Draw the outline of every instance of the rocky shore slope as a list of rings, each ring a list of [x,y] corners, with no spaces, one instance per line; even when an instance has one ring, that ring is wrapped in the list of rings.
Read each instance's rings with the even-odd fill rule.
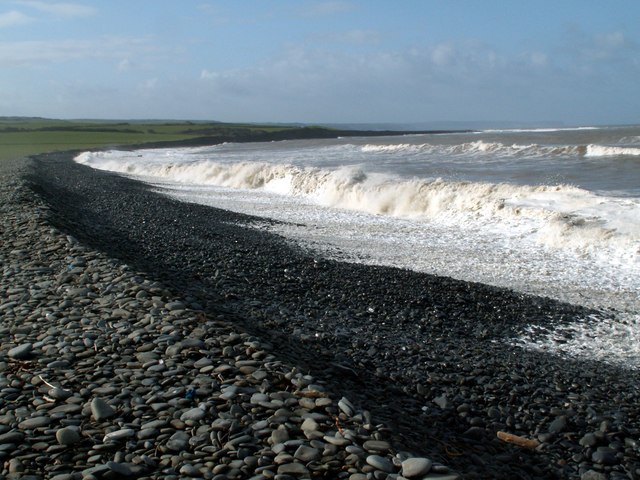
[[[640,478],[638,373],[603,364],[568,360],[512,346],[508,340],[529,324],[544,330],[559,322],[597,321],[598,312],[496,288],[394,269],[329,261],[258,228],[265,220],[167,199],[140,183],[72,163],[70,154],[50,154],[25,163],[1,163],[0,208],[0,457],[4,462],[3,478],[280,478],[379,478],[558,478],[607,479]]]

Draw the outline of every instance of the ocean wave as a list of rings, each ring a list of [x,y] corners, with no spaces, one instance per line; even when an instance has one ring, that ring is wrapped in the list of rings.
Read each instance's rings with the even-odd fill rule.
[[[425,143],[421,144],[368,144],[360,147],[362,152],[376,154],[400,153],[457,156],[487,154],[504,157],[514,157],[519,156],[524,157],[563,156],[583,156],[587,151],[587,146],[579,145],[562,145],[554,146],[534,144],[524,145],[515,144],[509,145],[498,142],[488,142],[480,140],[452,145],[441,145]]]
[[[145,162],[140,159],[113,156],[106,152],[78,154],[76,161],[93,167],[141,177],[149,181],[160,180],[192,185],[209,185],[238,189],[257,189],[277,194],[303,198],[323,206],[424,221],[436,221],[465,226],[472,222],[487,228],[521,230],[523,235],[549,247],[567,249],[583,254],[598,253],[616,257],[621,261],[637,261],[640,256],[640,203],[634,200],[603,197],[579,188],[565,185],[535,186],[433,179],[409,179],[367,172],[355,166],[331,169],[256,162],[220,163],[207,160],[177,163],[159,161]]]
[[[640,147],[630,147],[612,146],[592,145],[588,145],[586,151],[585,156],[590,157],[599,157],[622,156],[640,156]]]
[[[525,157],[530,158],[534,157],[565,156],[603,157],[624,156],[640,156],[640,147],[628,146],[613,146],[592,144],[584,145],[550,145],[530,144],[526,145],[514,144],[509,145],[498,142],[488,142],[479,140],[477,141],[453,145],[438,145],[425,143],[421,144],[390,144],[386,145],[370,144],[360,147],[362,152],[376,154],[400,153],[456,156],[477,155],[488,154],[503,157]]]

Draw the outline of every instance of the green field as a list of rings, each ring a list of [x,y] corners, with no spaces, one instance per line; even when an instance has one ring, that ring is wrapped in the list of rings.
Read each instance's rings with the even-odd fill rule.
[[[146,144],[168,142],[192,141],[199,140],[199,143],[213,143],[241,138],[269,136],[278,134],[295,137],[309,131],[309,127],[219,123],[214,122],[164,121],[147,121],[57,120],[40,118],[14,117],[0,117],[0,160],[24,157],[30,155],[47,152]]]

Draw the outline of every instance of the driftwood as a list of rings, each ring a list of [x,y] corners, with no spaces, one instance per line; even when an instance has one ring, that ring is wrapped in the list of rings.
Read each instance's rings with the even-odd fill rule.
[[[530,449],[534,449],[540,445],[539,440],[531,439],[501,431],[497,431],[497,437],[502,441]]]

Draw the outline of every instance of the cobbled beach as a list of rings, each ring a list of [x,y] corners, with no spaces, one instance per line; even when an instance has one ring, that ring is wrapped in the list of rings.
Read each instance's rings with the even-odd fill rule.
[[[615,480],[640,478],[640,409],[637,371],[601,362],[578,361],[525,349],[508,341],[527,327],[551,328],[553,324],[597,320],[599,312],[498,288],[391,268],[361,265],[329,259],[266,231],[266,220],[172,200],[140,182],[75,164],[72,153],[55,153],[20,161],[0,162],[0,428],[1,479],[305,479],[556,479]]]

